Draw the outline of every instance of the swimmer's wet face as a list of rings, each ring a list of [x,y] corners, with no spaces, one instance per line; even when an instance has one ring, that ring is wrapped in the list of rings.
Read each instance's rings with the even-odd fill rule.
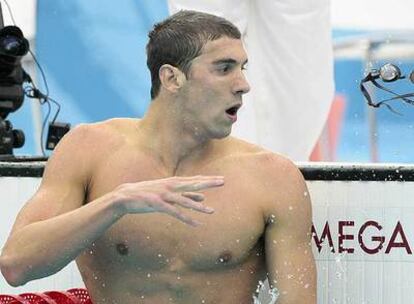
[[[250,88],[244,74],[244,70],[247,63],[247,56],[241,40],[224,37],[217,40],[207,42],[200,56],[196,57],[192,62],[188,75],[179,93],[180,112],[183,117],[183,121],[201,135],[210,138],[223,138],[230,134],[232,125],[237,119],[237,112],[242,105],[242,96],[250,90]]]
[[[224,37],[236,39],[241,39],[241,34],[237,27],[226,19],[213,15],[196,11],[187,10],[176,13],[165,20],[155,25],[148,35],[149,39],[146,49],[147,53],[147,65],[151,74],[151,98],[154,99],[159,95],[161,84],[159,73],[161,68],[165,63],[179,69],[187,76],[191,65],[192,60],[200,55],[206,43]]]

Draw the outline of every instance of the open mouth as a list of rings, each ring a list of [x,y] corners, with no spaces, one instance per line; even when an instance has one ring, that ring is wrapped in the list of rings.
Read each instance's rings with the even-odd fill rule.
[[[232,116],[236,115],[237,113],[237,112],[241,106],[242,105],[238,105],[234,106],[226,110],[226,113]]]

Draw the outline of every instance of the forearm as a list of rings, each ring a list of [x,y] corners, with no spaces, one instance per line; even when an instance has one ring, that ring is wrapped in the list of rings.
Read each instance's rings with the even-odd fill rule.
[[[3,249],[0,261],[1,270],[11,285],[22,285],[31,280],[47,276],[57,272],[78,256],[83,251],[95,240],[101,236],[106,230],[122,216],[115,207],[115,200],[114,195],[110,193],[82,207],[67,213],[42,221],[30,224],[13,233]]]
[[[276,287],[279,293],[277,304],[317,304],[317,276],[315,263],[314,261],[307,263],[307,266],[303,267],[297,266],[289,271],[282,274],[277,281],[268,280],[272,282],[271,287]]]

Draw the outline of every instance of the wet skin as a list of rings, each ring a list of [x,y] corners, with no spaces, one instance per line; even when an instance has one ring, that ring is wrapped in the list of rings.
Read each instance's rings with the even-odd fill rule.
[[[176,303],[184,304],[203,303],[221,304],[236,303],[250,303],[259,280],[264,280],[267,274],[272,284],[280,288],[281,294],[278,304],[316,304],[316,271],[310,244],[311,210],[304,180],[295,165],[284,157],[229,136],[235,118],[227,113],[229,107],[241,106],[242,96],[250,90],[242,70],[248,59],[240,40],[221,38],[206,44],[200,56],[193,60],[188,77],[176,68],[165,64],[160,70],[161,88],[159,96],[151,102],[150,108],[143,119],[116,119],[78,127],[65,136],[48,162],[39,190],[20,212],[0,259],[1,272],[12,285],[22,285],[28,281],[55,273],[75,258],[82,276],[94,303],[117,303],[122,304],[149,303],[153,304]],[[206,206],[213,208],[214,212],[209,211]]]
[[[179,176],[208,175],[222,175],[226,177],[225,186],[204,191],[205,197],[204,203],[216,211],[212,214],[203,214],[186,209],[182,211],[201,223],[199,227],[191,227],[165,214],[153,213],[126,215],[116,223],[86,251],[77,260],[86,285],[97,303],[136,303],[136,299],[140,299],[139,303],[250,303],[259,279],[265,280],[264,250],[263,235],[266,223],[263,214],[262,205],[269,199],[260,197],[261,182],[257,177],[257,165],[264,157],[263,152],[251,145],[230,138],[222,141],[217,141],[214,153],[199,166],[178,173]],[[90,184],[88,200],[93,200],[107,193],[121,184],[152,180],[169,177],[155,159],[124,142],[118,141],[117,148],[100,154],[93,177]],[[128,123],[117,121],[126,129],[134,130]]]

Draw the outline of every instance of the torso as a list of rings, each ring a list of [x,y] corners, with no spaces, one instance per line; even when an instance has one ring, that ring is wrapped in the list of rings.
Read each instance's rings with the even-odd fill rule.
[[[204,191],[206,197],[205,204],[214,208],[216,212],[211,215],[203,214],[186,209],[183,211],[204,224],[195,228],[187,225],[165,214],[151,213],[124,216],[87,250],[77,260],[78,266],[88,289],[95,303],[117,303],[121,304],[138,303],[252,303],[252,295],[256,289],[259,280],[265,280],[265,265],[263,243],[263,235],[266,223],[263,212],[264,195],[260,189],[262,180],[258,180],[255,172],[259,170],[260,160],[264,152],[252,145],[231,138],[223,140],[224,147],[219,155],[215,155],[210,162],[177,174],[182,176],[205,175],[225,175],[225,186]],[[101,148],[102,152],[97,157],[87,195],[87,201],[91,201],[111,191],[122,183],[130,183],[164,178],[169,177],[150,156],[139,150],[134,142],[128,140],[128,134],[134,131],[135,120],[116,121],[116,130]]]

